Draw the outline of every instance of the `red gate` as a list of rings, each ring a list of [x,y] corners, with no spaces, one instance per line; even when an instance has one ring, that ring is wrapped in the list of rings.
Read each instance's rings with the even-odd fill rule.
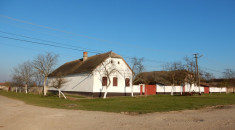
[[[156,85],[145,85],[145,95],[155,95],[156,93]]]
[[[204,94],[209,94],[209,87],[204,87]]]

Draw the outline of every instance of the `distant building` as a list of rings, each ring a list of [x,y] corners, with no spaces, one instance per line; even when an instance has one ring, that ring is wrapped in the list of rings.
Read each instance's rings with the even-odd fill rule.
[[[147,72],[143,72],[136,76],[136,77],[134,80],[134,84],[156,85],[155,86],[156,94],[163,94],[176,93],[181,94],[187,92],[199,92],[207,94],[210,93],[223,93],[227,92],[227,88],[221,84],[221,82],[217,81],[219,82],[211,81],[210,83],[202,82],[200,83],[200,87],[195,85],[195,84],[190,85],[186,80],[188,75],[184,70],[180,70],[175,72],[176,76],[175,75],[175,80],[177,80],[181,82],[175,82],[174,86],[172,85],[172,81],[170,73],[172,72],[168,71],[159,71]],[[149,86],[152,88],[149,90],[153,91],[154,86]]]
[[[6,83],[0,83],[0,90],[4,90],[8,91],[9,88]]]

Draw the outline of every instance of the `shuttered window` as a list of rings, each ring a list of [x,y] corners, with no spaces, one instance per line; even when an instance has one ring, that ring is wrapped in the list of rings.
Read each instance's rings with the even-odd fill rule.
[[[125,80],[125,86],[128,87],[130,86],[130,80],[131,79],[127,78]]]
[[[117,77],[113,77],[113,86],[118,86],[118,78]]]
[[[107,77],[102,77],[102,86],[107,86]]]

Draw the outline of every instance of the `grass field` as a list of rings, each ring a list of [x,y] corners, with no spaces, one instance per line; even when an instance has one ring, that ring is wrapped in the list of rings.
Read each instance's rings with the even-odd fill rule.
[[[157,112],[174,111],[188,109],[196,109],[209,106],[235,104],[235,94],[211,94],[199,96],[179,96],[161,95],[157,95],[145,97],[146,96],[128,97],[119,97],[103,99],[97,98],[93,99],[89,99],[78,97],[81,99],[71,100],[67,100],[53,96],[45,96],[29,94],[19,93],[0,91],[0,95],[6,96],[10,98],[21,100],[28,104],[39,106],[55,108],[68,109],[74,109],[94,111],[118,112],[131,112],[144,113]]]

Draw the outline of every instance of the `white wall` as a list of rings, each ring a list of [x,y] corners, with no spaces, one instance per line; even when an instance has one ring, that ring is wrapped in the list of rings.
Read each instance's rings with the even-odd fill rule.
[[[173,86],[175,87],[171,86],[166,86],[158,84],[155,85],[157,86],[156,90],[157,94],[158,92],[161,93],[165,93],[163,92],[168,93],[170,93],[172,90],[173,88],[173,92],[179,92],[183,91],[183,87],[181,86]]]
[[[88,73],[82,73],[84,74],[79,74],[69,75],[65,77],[64,78],[66,82],[63,86],[62,84],[61,90],[64,91],[72,91],[87,92],[91,92],[94,90],[92,89],[93,83],[93,75]],[[52,88],[50,88],[52,80],[53,80],[53,78],[49,78],[49,83],[48,81],[49,86],[49,90],[56,90]]]
[[[204,87],[200,87],[194,85],[194,83],[190,88],[190,84],[186,84],[185,87],[185,92],[199,92],[203,93],[204,91]],[[155,85],[157,85],[157,88],[156,92],[166,93],[170,93],[172,90],[172,86],[166,86],[158,84]],[[226,92],[227,90],[227,88],[223,87],[224,88],[213,87],[209,87],[209,92]],[[174,87],[173,88],[173,92],[181,92],[181,88],[183,92],[183,87],[181,86],[176,86]],[[199,89],[199,87],[200,88],[200,92]]]
[[[212,94],[214,92],[218,93],[223,92],[227,92],[227,89],[225,87],[221,88],[215,87],[210,87],[209,90]]]
[[[193,83],[190,89],[190,84],[187,84],[186,82],[185,87],[185,92],[194,92],[192,91],[197,92],[204,92],[204,87],[201,87],[195,86]]]
[[[104,63],[104,64],[99,65],[93,72],[94,76],[93,83],[94,81],[93,88],[93,92],[105,92],[106,87],[104,86],[102,86],[102,77],[105,76],[104,70],[104,66],[107,68],[105,69],[112,70],[113,68],[117,68],[115,69],[119,71],[118,72],[112,73],[110,77],[111,81],[111,83],[109,87],[108,88],[108,92],[123,93],[129,93],[131,92],[132,78],[132,72],[126,64],[123,59],[119,58],[108,58]],[[113,77],[117,77],[118,79],[118,86],[113,86]],[[128,87],[125,86],[125,78],[129,78],[130,80],[130,86]],[[110,65],[111,59],[113,63],[111,64]],[[135,89],[134,87],[135,91],[137,91],[136,88]],[[119,61],[119,65],[118,63]]]
[[[167,92],[171,92],[172,88],[171,86],[167,86],[156,84],[156,92],[161,92],[162,93]]]

